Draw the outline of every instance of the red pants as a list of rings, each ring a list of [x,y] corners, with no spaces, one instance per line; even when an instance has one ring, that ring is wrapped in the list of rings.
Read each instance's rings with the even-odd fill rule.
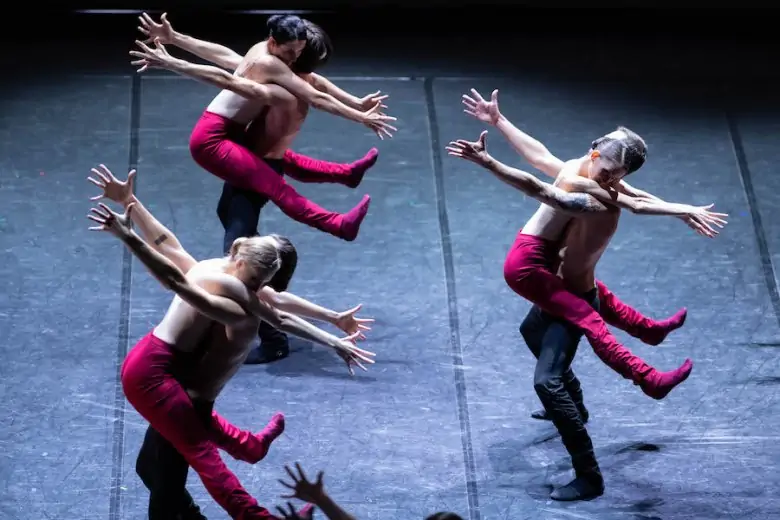
[[[279,207],[285,214],[297,221],[341,238],[348,236],[353,232],[345,226],[344,215],[324,209],[302,196],[265,162],[241,144],[245,138],[245,127],[219,115],[206,111],[202,115],[193,130],[190,140],[190,148],[193,159],[203,168],[223,180],[239,188],[254,191],[266,197]]]
[[[227,511],[231,518],[243,520],[276,518],[244,490],[237,478],[225,465],[218,452],[218,444],[227,447],[226,451],[242,461],[251,456],[250,440],[241,441],[242,432],[214,413],[213,418],[221,434],[210,433],[199,419],[189,396],[176,378],[177,358],[183,355],[150,333],[136,344],[123,363],[121,374],[123,389],[127,399],[143,418],[178,450],[201,479],[206,489],[216,502]]]
[[[534,236],[524,234],[520,231],[506,258],[504,266],[504,276],[507,283],[516,293],[533,303],[549,314],[560,317],[581,328],[596,354],[604,363],[625,378],[640,384],[656,370],[618,342],[616,338],[610,333],[603,318],[586,301],[567,290],[562,279],[551,270],[558,262],[559,244]],[[613,319],[619,320],[621,314],[612,312]],[[601,297],[606,287],[599,292]]]

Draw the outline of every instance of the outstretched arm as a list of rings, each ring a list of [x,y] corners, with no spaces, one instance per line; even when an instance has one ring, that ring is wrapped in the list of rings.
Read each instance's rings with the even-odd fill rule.
[[[469,142],[465,140],[459,140],[450,142],[446,149],[450,155],[471,161],[488,170],[500,180],[542,203],[578,216],[607,211],[607,207],[593,197],[584,193],[570,193],[558,187],[541,181],[530,173],[510,167],[489,155],[486,150],[486,141],[487,131],[483,131],[477,142]]]
[[[291,69],[275,57],[265,56],[252,65],[252,67],[261,67],[268,77],[268,81],[279,85],[301,100],[316,108],[355,122],[366,123],[365,112],[349,107],[332,95],[317,89],[310,83],[293,73]]]
[[[542,203],[578,216],[585,216],[585,214],[600,213],[608,210],[607,206],[595,198],[586,193],[568,192],[560,188],[540,180],[530,173],[510,167],[488,155],[483,166],[504,182],[518,189],[527,195]]]
[[[397,130],[387,122],[393,121],[397,118],[385,115],[380,111],[374,109],[381,107],[381,99],[377,99],[377,103],[367,110],[363,111],[348,106],[333,95],[319,90],[310,83],[293,73],[291,69],[277,58],[270,56],[265,56],[251,66],[256,67],[262,67],[265,75],[270,83],[274,83],[284,88],[299,99],[318,109],[368,126],[378,134],[381,139],[383,135],[391,136],[390,130]]]
[[[539,170],[550,177],[556,178],[564,165],[564,161],[553,155],[544,144],[517,128],[512,122],[502,115],[500,115],[495,125],[510,144],[531,166]]]
[[[130,55],[138,59],[130,63],[140,67],[139,72],[142,72],[148,68],[163,68],[179,74],[193,78],[222,89],[230,90],[248,99],[255,100],[267,104],[272,100],[272,95],[268,86],[259,83],[245,78],[233,75],[224,70],[214,66],[194,64],[185,60],[172,57],[158,40],[153,49],[142,42],[136,41],[140,51],[130,50]]]
[[[139,31],[148,38],[146,43],[152,43],[155,39],[159,39],[161,43],[173,45],[205,60],[232,71],[236,70],[244,57],[225,46],[192,37],[174,30],[167,18],[167,13],[163,13],[160,19],[160,23],[156,23],[147,13],[142,13],[139,17]]]
[[[614,205],[636,214],[670,216],[679,216],[683,217],[691,214],[696,209],[689,204],[669,203],[657,198],[640,198],[627,195],[620,191],[604,188],[594,181],[578,177],[565,179],[565,184],[574,191],[589,194],[601,202]]]
[[[98,168],[94,168],[90,171],[94,176],[87,179],[103,190],[103,194],[92,198],[92,200],[107,198],[121,205],[126,209],[129,205],[133,204],[133,209],[130,213],[131,220],[140,230],[145,242],[172,262],[184,273],[188,273],[197,262],[183,247],[173,232],[157,220],[142,204],[133,193],[134,180],[136,174],[135,170],[130,171],[126,181],[119,181],[105,165],[101,164]]]
[[[338,101],[355,110],[363,111],[362,99],[355,96],[345,91],[323,76],[315,73],[307,74],[308,79],[314,88],[319,91],[332,96]]]
[[[356,313],[361,309],[362,305],[358,305],[348,310],[339,312],[320,306],[289,292],[277,292],[269,287],[263,287],[257,294],[258,298],[280,311],[329,323],[339,328],[348,334],[360,333],[363,340],[362,331],[370,330],[369,324],[375,321],[370,318],[356,318]]]
[[[243,60],[243,56],[225,46],[199,39],[174,31],[172,35],[171,44],[196,56],[204,60],[211,62],[232,72],[236,70]]]
[[[276,309],[296,315],[310,318],[329,323],[335,324],[339,316],[338,312],[322,307],[289,292],[278,292],[267,286],[261,289],[257,294],[258,298],[266,302]]]
[[[353,363],[363,368],[361,360],[372,364],[371,353],[358,348],[351,343],[361,334],[355,333],[342,340],[293,315],[277,311],[264,302],[259,301],[256,295],[237,279],[222,273],[199,273],[197,278],[189,279],[177,266],[147,244],[130,228],[130,216],[135,206],[130,203],[124,215],[117,215],[101,202],[100,209],[94,208],[88,217],[101,225],[90,229],[110,232],[119,238],[161,283],[165,287],[176,293],[180,298],[211,319],[227,325],[239,323],[252,314],[286,332],[334,348],[346,363],[351,373]],[[214,291],[224,294],[212,294],[200,285],[211,286]]]
[[[511,145],[529,164],[552,178],[556,178],[565,162],[555,156],[539,141],[522,131],[500,112],[498,101],[498,90],[493,90],[490,100],[485,100],[475,88],[470,90],[471,95],[462,95],[462,101],[465,107],[464,111],[481,121],[494,126],[498,129]]]

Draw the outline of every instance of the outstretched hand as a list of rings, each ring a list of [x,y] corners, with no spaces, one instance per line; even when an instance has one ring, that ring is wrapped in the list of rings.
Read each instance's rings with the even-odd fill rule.
[[[486,148],[486,137],[488,133],[485,129],[480,135],[476,142],[472,142],[461,139],[450,142],[446,149],[449,155],[468,160],[482,166],[484,166],[489,158]]]
[[[713,227],[713,225],[723,229],[728,222],[725,219],[729,214],[709,211],[715,204],[698,207],[692,207],[692,211],[681,219],[690,227],[699,234],[712,239],[720,233]]]
[[[297,476],[287,465],[284,469],[292,480],[292,484],[279,479],[280,484],[293,491],[287,495],[281,495],[284,499],[296,498],[305,502],[316,504],[324,497],[323,471],[318,472],[315,482],[310,482],[301,467],[296,461],[295,465],[298,472]]]
[[[349,334],[359,333],[358,339],[365,339],[365,335],[360,331],[367,331],[372,329],[365,324],[373,323],[376,320],[368,318],[358,318],[354,315],[362,308],[362,303],[353,308],[337,314],[334,324],[343,331]]]
[[[390,121],[396,121],[397,118],[385,115],[382,111],[383,106],[381,99],[375,101],[371,108],[364,112],[364,124],[370,128],[376,133],[379,138],[383,140],[385,136],[391,138],[393,137],[391,131],[397,131],[397,128],[387,123]]]
[[[174,59],[167,51],[159,38],[154,40],[154,48],[147,46],[146,43],[138,40],[134,43],[142,50],[132,50],[128,53],[134,57],[139,59],[131,62],[132,65],[141,67],[137,72],[141,73],[150,68],[168,68]]]
[[[123,205],[129,202],[133,195],[133,189],[136,170],[131,170],[128,174],[127,181],[119,181],[105,165],[100,164],[98,168],[92,168],[91,172],[98,178],[88,177],[88,180],[103,190],[103,194],[89,198],[94,201],[106,198],[112,201]]]
[[[124,214],[120,215],[112,211],[108,206],[103,203],[99,203],[99,209],[94,207],[90,210],[92,214],[88,214],[86,217],[100,225],[91,227],[88,230],[95,231],[107,231],[121,239],[130,236],[132,232],[131,227],[131,213],[135,203],[130,203],[127,207]]]
[[[354,376],[354,365],[360,368],[364,371],[368,371],[362,363],[374,364],[376,362],[371,358],[377,354],[363,349],[356,346],[357,341],[363,333],[359,331],[340,339],[335,346],[336,353],[345,361],[350,375]]]
[[[161,23],[155,23],[151,17],[146,13],[144,11],[139,17],[140,24],[138,29],[146,38],[145,43],[150,43],[158,39],[161,43],[165,44],[172,43],[174,32],[170,23],[167,19],[167,13],[163,13],[160,19]]]
[[[382,95],[380,90],[375,92],[367,95],[360,99],[359,105],[362,110],[366,111],[372,108],[378,103],[380,104],[380,108],[384,109],[388,108],[384,102],[390,95]]]
[[[495,125],[501,116],[498,105],[498,91],[497,89],[492,92],[490,101],[486,101],[477,90],[472,88],[470,91],[473,97],[464,94],[462,97],[462,102],[465,107],[464,112],[487,124]]]

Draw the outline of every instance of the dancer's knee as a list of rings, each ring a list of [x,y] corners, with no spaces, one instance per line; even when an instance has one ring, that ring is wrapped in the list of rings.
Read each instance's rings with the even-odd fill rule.
[[[540,397],[545,396],[551,396],[557,393],[565,391],[563,381],[561,376],[551,374],[550,372],[544,371],[538,371],[534,376],[534,389]]]

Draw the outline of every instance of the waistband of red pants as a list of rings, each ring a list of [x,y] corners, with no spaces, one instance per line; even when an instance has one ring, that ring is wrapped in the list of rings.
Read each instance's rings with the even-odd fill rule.
[[[523,233],[523,227],[518,232],[515,239],[516,244],[523,243],[521,244],[534,245],[540,247],[558,247],[559,241],[552,240],[534,235],[527,234]]]
[[[228,129],[232,130],[239,129],[243,132],[246,128],[247,124],[242,124],[222,115],[206,110],[205,109],[201,116],[201,121],[208,121],[216,125],[223,126]]]

